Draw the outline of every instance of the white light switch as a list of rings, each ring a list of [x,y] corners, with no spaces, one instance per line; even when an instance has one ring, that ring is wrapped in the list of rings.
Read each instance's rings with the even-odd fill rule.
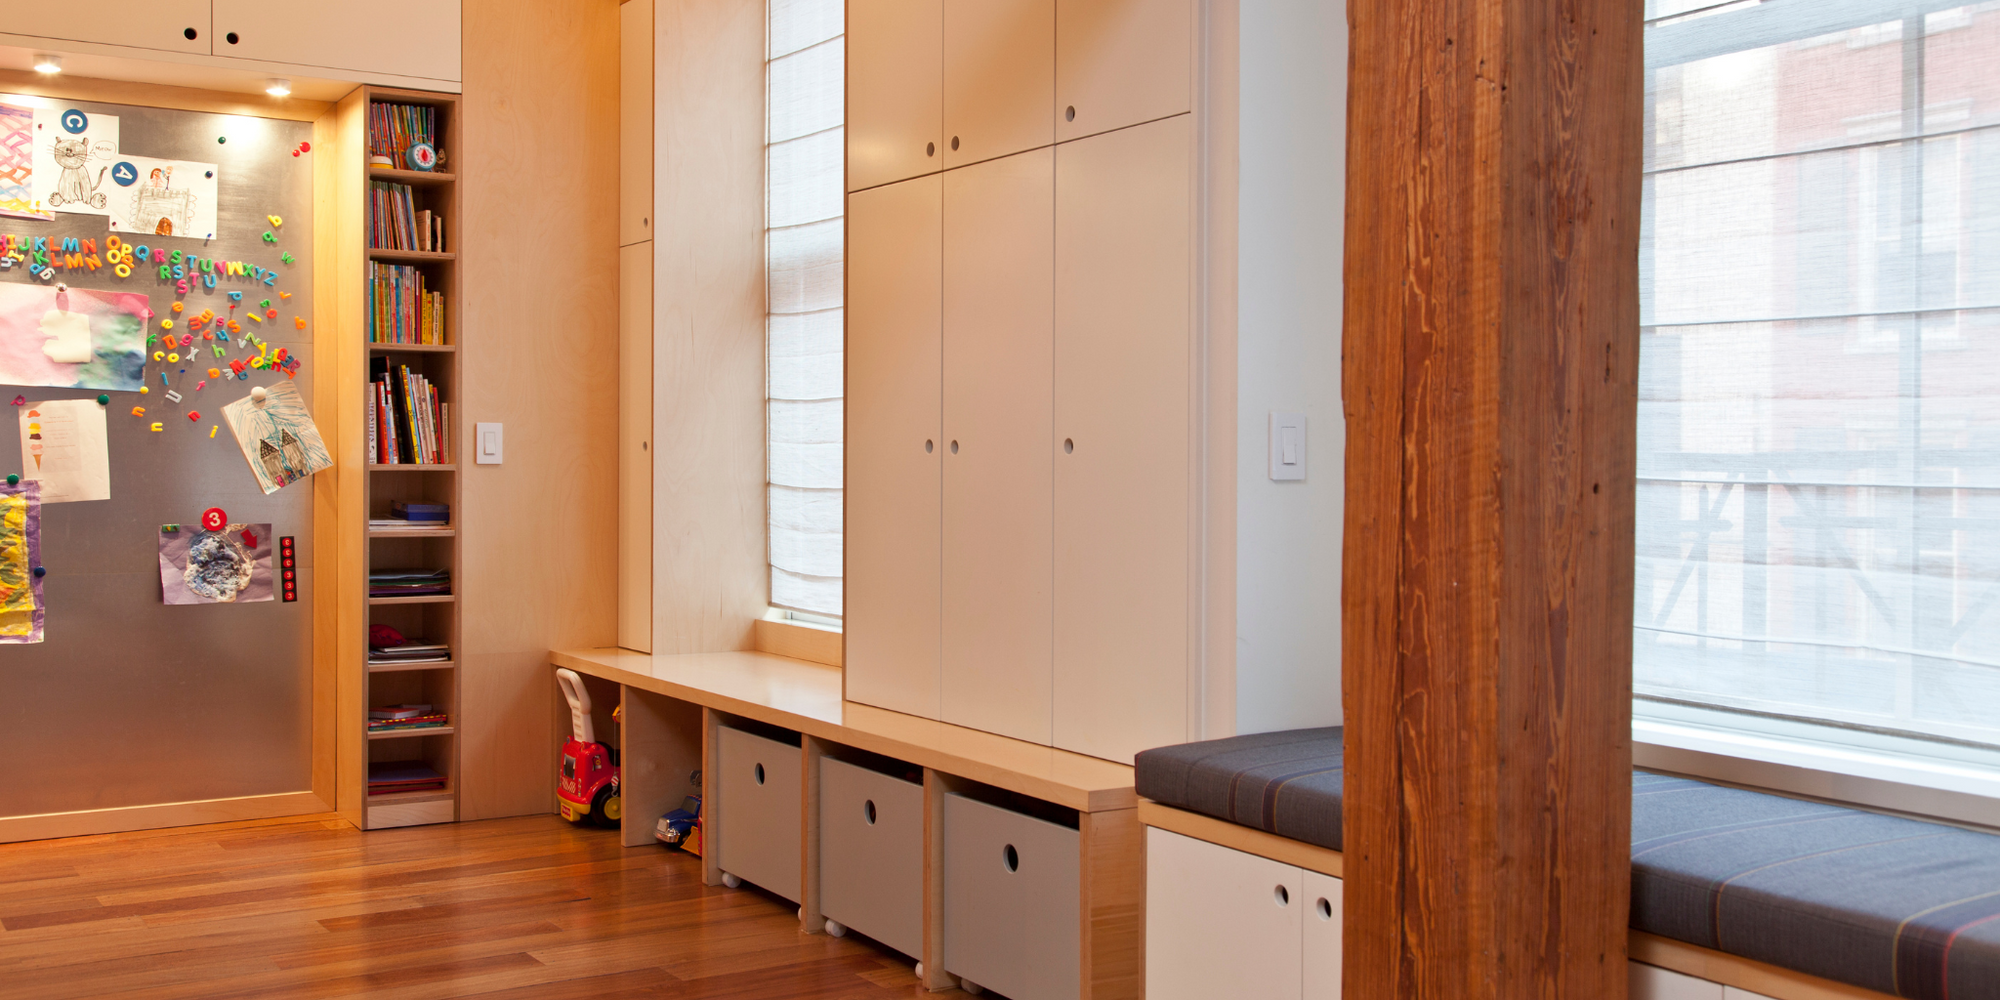
[[[1304,414],[1272,411],[1269,418],[1269,478],[1274,481],[1300,481],[1306,479],[1306,418]]]
[[[501,464],[503,453],[503,425],[497,422],[476,424],[476,464]]]

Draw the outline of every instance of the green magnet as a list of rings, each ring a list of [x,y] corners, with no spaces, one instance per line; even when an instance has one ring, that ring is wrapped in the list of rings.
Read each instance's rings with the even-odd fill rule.
[[[108,405],[111,397],[107,394],[100,394],[97,398],[97,402],[101,405]]]

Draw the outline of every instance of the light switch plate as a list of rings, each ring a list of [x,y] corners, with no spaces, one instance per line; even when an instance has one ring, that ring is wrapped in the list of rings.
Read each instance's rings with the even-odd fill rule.
[[[1307,462],[1306,449],[1306,416],[1302,413],[1271,411],[1269,418],[1269,478],[1274,481],[1302,481],[1306,479]]]
[[[496,422],[484,422],[476,424],[475,464],[501,464],[503,455],[503,424]]]

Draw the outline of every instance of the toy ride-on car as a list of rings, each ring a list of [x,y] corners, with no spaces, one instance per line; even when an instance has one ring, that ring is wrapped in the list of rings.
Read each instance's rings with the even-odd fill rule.
[[[586,821],[598,827],[617,828],[622,814],[620,792],[620,769],[617,751],[608,744],[594,739],[589,695],[579,675],[565,668],[556,670],[557,679],[572,710],[573,735],[562,746],[558,797],[561,814],[568,821]]]

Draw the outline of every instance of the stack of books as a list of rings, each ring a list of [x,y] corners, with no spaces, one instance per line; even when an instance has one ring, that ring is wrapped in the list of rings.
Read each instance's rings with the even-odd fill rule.
[[[450,528],[449,504],[429,503],[394,500],[391,506],[391,516],[387,518],[370,518],[369,528],[417,529],[444,530]]]
[[[367,663],[378,665],[399,664],[442,663],[450,661],[449,645],[421,640],[407,640],[400,645],[384,647],[370,644]]]
[[[367,783],[370,796],[421,791],[441,791],[447,788],[446,778],[423,760],[404,761],[370,762]]]
[[[386,358],[376,358],[371,389],[373,406],[367,408],[368,443],[373,460],[379,464],[448,464],[452,461],[451,446],[453,430],[450,405],[442,400],[439,391],[424,375],[411,372],[406,364],[390,370]]]
[[[372,707],[369,712],[368,732],[372,733],[441,728],[449,724],[447,713],[434,710],[433,706],[425,704]]]
[[[370,181],[369,245],[371,249],[403,251],[446,252],[444,219],[438,213],[416,209],[414,190],[408,185],[392,182]]]
[[[445,306],[443,293],[428,290],[425,275],[414,266],[388,264],[370,261],[368,265],[368,313],[371,322],[370,337],[372,343],[393,344],[441,345],[445,343]]]
[[[369,576],[369,596],[387,598],[447,594],[451,594],[450,569],[371,569]]]
[[[393,165],[402,166],[406,152],[413,143],[421,142],[437,147],[436,109],[430,106],[381,103],[370,103],[368,126],[368,155],[387,157]]]

